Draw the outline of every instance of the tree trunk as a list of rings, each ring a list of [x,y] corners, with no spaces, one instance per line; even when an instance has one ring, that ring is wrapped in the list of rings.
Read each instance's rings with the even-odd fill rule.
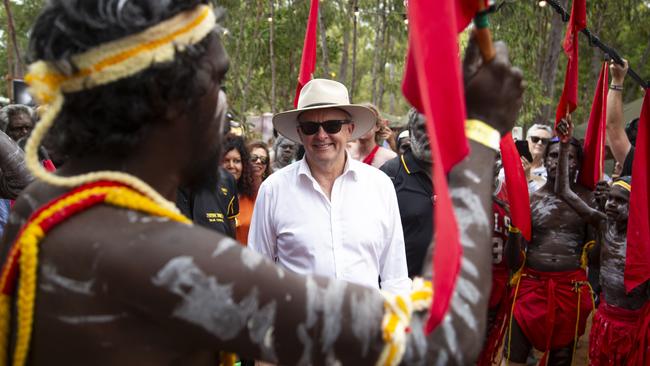
[[[274,53],[274,38],[273,40],[274,32],[274,25],[275,21],[274,14],[274,0],[269,0],[270,10],[270,16],[272,20],[269,25],[269,46],[270,56],[271,78],[271,103],[271,111],[274,115],[276,112],[276,73]]]
[[[357,48],[358,37],[357,33],[358,17],[353,13],[354,20],[353,27],[353,33],[352,66],[352,77],[349,95],[350,97],[350,102],[352,103],[354,98],[356,79],[356,70]],[[357,0],[354,0],[354,9],[357,10]]]
[[[327,79],[331,78],[329,66],[328,49],[327,43],[325,22],[325,18],[323,14],[323,8],[322,5],[319,9],[319,16],[318,23],[320,36],[321,40],[322,58],[323,71]]]
[[[6,13],[7,21],[7,25],[8,39],[10,42],[7,52],[9,53],[13,53],[13,58],[12,63],[13,69],[9,69],[10,76],[15,79],[23,79],[24,69],[23,62],[20,50],[20,47],[17,41],[13,18],[10,5],[9,0],[4,0],[4,5]]]
[[[383,24],[381,24],[378,30],[375,25],[375,37],[373,49],[373,58],[371,74],[371,102],[376,105],[377,103],[377,77],[379,70],[379,65],[381,57],[381,50],[383,31]],[[379,12],[381,7],[382,2],[381,0],[377,0],[375,9],[376,13],[375,20],[378,26],[383,17]]]
[[[253,67],[253,60],[257,53],[253,51],[257,49],[255,44],[257,40],[259,40],[262,28],[260,26],[264,12],[259,6],[256,10],[256,18],[254,22],[253,34],[251,38],[252,45],[252,49],[248,49],[247,69],[245,79],[243,80],[243,84],[241,100],[241,106],[240,115],[244,116],[248,106],[247,105],[248,92],[250,85],[252,77]]]
[[[537,123],[545,123],[550,120],[556,104],[555,97],[555,83],[558,67],[559,57],[562,52],[561,44],[563,39],[564,32],[566,28],[560,16],[553,16],[551,23],[551,30],[547,44],[548,45],[543,63],[542,73],[540,77],[544,94],[548,96],[552,103],[542,106],[539,115],[536,119]],[[566,8],[567,0],[558,1]]]
[[[338,80],[345,85],[349,85],[347,79],[349,63],[350,34],[350,28],[349,23],[350,15],[353,14],[355,0],[350,0],[346,3],[342,0],[338,2],[340,11],[342,15],[342,35],[343,41],[341,55],[341,62],[339,66],[339,71]]]
[[[387,29],[388,28],[386,24],[384,24],[383,35],[384,40],[382,48],[383,48],[380,67],[380,74],[378,90],[378,97],[376,103],[381,111],[384,105],[383,105],[385,89],[386,67],[388,52],[391,48],[392,42],[392,38],[389,33]]]

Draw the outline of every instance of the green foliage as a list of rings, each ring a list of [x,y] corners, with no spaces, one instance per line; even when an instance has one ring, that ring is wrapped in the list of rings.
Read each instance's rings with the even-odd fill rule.
[[[216,2],[226,11],[221,23],[226,30],[222,39],[232,61],[226,84],[231,109],[241,117],[271,111],[272,86],[269,37],[271,25],[274,29],[276,110],[292,109],[310,0],[225,0]],[[553,113],[563,85],[566,60],[560,45],[551,48],[553,19],[558,16],[548,7],[540,8],[535,0],[507,1],[500,12],[491,16],[494,38],[504,40],[509,46],[512,63],[522,68],[527,84],[524,105],[518,124],[526,126],[541,119],[545,108]],[[400,89],[407,46],[407,27],[404,23],[404,0],[356,0],[359,11],[357,22],[357,50],[353,96],[355,102],[373,101],[384,111],[392,115],[405,114],[408,108]],[[650,74],[650,29],[639,25],[650,24],[650,5],[647,0],[589,0],[588,5],[588,25],[604,42],[617,49],[640,75],[647,78]],[[327,0],[320,3],[326,38],[328,65],[326,73],[320,34],[318,38],[318,62],[314,76],[337,79],[352,88],[354,0]],[[578,123],[587,119],[602,57],[600,51],[590,48],[586,37],[580,36],[580,105],[573,118]],[[26,53],[29,28],[45,0],[11,0],[11,4],[17,34],[23,57]],[[0,75],[6,76],[8,35],[4,26],[0,41]],[[626,101],[634,100],[643,94],[633,81],[627,80],[625,94]],[[556,74],[554,79],[543,69],[553,56],[559,57],[553,70]],[[5,8],[0,6],[0,24],[6,24]],[[566,25],[560,22],[560,38],[564,37]],[[269,21],[272,3],[274,7],[274,18]]]

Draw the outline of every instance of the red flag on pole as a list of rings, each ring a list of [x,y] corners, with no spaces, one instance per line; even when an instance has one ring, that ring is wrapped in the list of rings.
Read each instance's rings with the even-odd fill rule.
[[[650,196],[650,185],[648,179],[648,174],[650,166],[648,143],[650,139],[650,94],[646,90],[640,118],[638,124],[639,128],[637,136],[632,173],[632,190],[630,196],[630,203],[627,233],[626,267],[624,274],[626,291],[630,291],[650,278],[650,220],[648,200]]]
[[[294,102],[294,107],[297,107],[298,99],[303,86],[312,79],[316,64],[317,44],[317,33],[319,0],[311,0],[310,11],[306,29],[302,54],[300,69]]]
[[[469,146],[464,132],[465,111],[463,86],[458,56],[457,31],[455,1],[446,0],[437,2],[418,0],[410,0],[408,6],[408,14],[410,22],[409,41],[409,50],[406,69],[402,88],[405,96],[414,107],[426,115],[428,136],[430,140],[433,160],[433,184],[437,197],[434,216],[435,238],[435,251],[433,257],[433,285],[435,294],[425,330],[428,334],[440,323],[448,309],[460,267],[462,248],[459,241],[459,234],[446,179],[446,173],[469,153]]]
[[[604,165],[606,130],[606,118],[608,87],[608,67],[607,63],[603,63],[595,92],[591,111],[585,136],[583,160],[580,170],[579,183],[594,191],[596,184],[603,178]]]
[[[578,100],[578,67],[579,69],[578,54],[579,47],[578,40],[578,32],[586,27],[586,0],[573,0],[571,15],[568,26],[563,46],[565,52],[568,58],[564,87],[556,112],[556,128],[558,122],[576,109]]]
[[[513,225],[519,229],[526,240],[531,241],[531,219],[530,204],[527,181],[520,158],[520,156],[513,140],[511,133],[507,133],[500,141],[500,147],[506,182],[506,187],[510,209],[510,213]]]

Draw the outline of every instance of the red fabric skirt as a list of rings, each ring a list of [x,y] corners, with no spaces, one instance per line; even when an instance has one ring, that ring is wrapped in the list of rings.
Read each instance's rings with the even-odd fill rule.
[[[636,338],[639,326],[638,321],[643,309],[634,310],[630,310],[608,304],[603,300],[594,316],[589,341],[589,357],[591,366],[617,366],[624,365],[628,357]]]
[[[489,309],[494,310],[498,309],[500,304],[505,300],[507,293],[507,286],[509,278],[509,274],[507,268],[498,267],[494,266],[493,269],[492,286],[490,298],[489,303]]]
[[[526,337],[531,343],[533,347],[543,352],[568,346],[574,341],[576,330],[576,321],[578,328],[578,337],[585,333],[586,321],[593,308],[593,300],[590,288],[587,281],[586,272],[581,269],[572,271],[554,272],[539,272],[525,267],[518,287],[517,296],[515,300],[514,316]]]
[[[637,321],[636,337],[632,346],[626,365],[631,366],[646,365],[650,365],[650,301],[648,301],[640,311],[640,316]]]

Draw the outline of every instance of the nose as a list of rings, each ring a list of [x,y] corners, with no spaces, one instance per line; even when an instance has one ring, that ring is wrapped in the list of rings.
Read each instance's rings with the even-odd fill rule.
[[[319,124],[319,128],[317,134],[316,132],[316,137],[319,139],[324,139],[328,137],[328,135],[325,131],[322,125]]]

